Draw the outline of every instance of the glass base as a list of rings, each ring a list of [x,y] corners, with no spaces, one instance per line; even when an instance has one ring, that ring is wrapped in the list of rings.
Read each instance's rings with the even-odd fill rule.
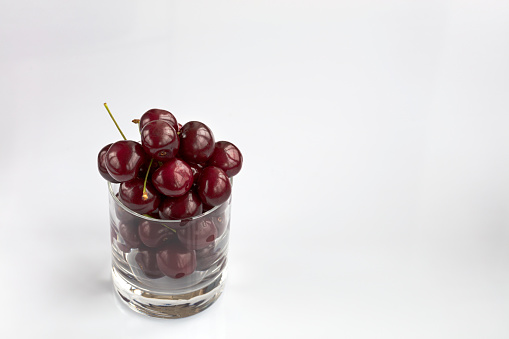
[[[112,275],[114,286],[121,300],[125,302],[127,306],[139,313],[154,317],[165,318],[182,318],[196,314],[206,309],[214,303],[219,297],[223,291],[226,278],[226,269],[214,280],[206,286],[194,291],[188,293],[176,295],[162,294],[155,294],[151,291],[142,289],[131,284],[113,266],[112,271]]]

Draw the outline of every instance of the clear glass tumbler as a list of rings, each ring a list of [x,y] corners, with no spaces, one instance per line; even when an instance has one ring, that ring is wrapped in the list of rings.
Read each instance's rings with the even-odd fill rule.
[[[226,277],[227,256],[230,221],[231,196],[224,204],[215,207],[196,217],[180,220],[162,220],[136,213],[124,206],[117,197],[119,185],[109,183],[109,209],[111,229],[112,275],[115,289],[122,300],[133,310],[151,316],[163,318],[182,318],[201,312],[213,304],[222,293]]]

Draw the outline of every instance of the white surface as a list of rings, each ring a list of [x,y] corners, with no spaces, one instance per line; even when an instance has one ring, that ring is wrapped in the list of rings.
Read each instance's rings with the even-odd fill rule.
[[[0,6],[0,100],[2,108],[0,209],[2,217],[1,274],[1,332],[13,337],[134,338],[509,338],[509,102],[507,98],[509,87],[509,7],[507,1],[120,1],[3,1]],[[200,120],[211,126],[218,140],[231,140],[244,152],[245,164],[234,185],[229,280],[223,297],[207,311],[187,319],[168,321],[140,316],[118,304],[111,287],[106,185],[96,170],[96,156],[101,147],[120,138],[102,105],[106,101],[129,138],[136,138],[136,127],[129,122],[151,107],[170,109],[179,121]]]

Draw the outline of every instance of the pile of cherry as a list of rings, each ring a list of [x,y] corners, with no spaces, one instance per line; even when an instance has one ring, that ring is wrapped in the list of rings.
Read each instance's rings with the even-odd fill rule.
[[[214,247],[215,241],[226,229],[228,201],[231,193],[230,179],[242,169],[242,154],[236,146],[226,141],[215,142],[214,136],[209,127],[199,121],[191,121],[183,125],[179,124],[172,113],[159,109],[151,109],[142,115],[138,122],[141,136],[141,143],[130,140],[121,140],[103,147],[98,155],[98,166],[100,174],[108,181],[120,184],[117,197],[128,209],[151,218],[147,219],[136,217],[117,206],[115,211],[119,221],[118,226],[112,229],[112,238],[117,238],[117,231],[124,242],[117,245],[125,254],[134,248],[138,249],[135,259],[145,275],[151,278],[158,278],[164,275],[174,278],[180,278],[190,274],[197,270],[206,270],[216,258],[218,252]],[[180,220],[178,228],[170,228],[163,222],[158,220]],[[215,207],[220,207],[205,216],[191,219]]]

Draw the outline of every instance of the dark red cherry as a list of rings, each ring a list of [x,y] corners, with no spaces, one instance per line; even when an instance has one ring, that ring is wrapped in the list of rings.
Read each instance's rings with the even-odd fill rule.
[[[142,164],[144,163],[147,157],[141,145],[136,142],[128,140],[123,140],[113,143],[106,153],[105,158],[105,164],[108,172],[113,179],[119,182],[123,182],[128,181],[136,177]]]
[[[168,243],[176,238],[176,232],[166,227],[159,223],[145,220],[138,226],[139,237],[142,243],[149,247],[156,248]]]
[[[192,186],[193,182],[193,174],[189,165],[180,159],[171,159],[171,160],[163,164],[160,168],[156,170],[152,176],[152,182],[155,188],[164,195],[171,197],[176,197],[181,196],[188,192]]]
[[[217,206],[227,201],[231,193],[231,185],[228,177],[222,169],[214,166],[208,166],[203,169],[198,182],[197,191],[203,203],[210,206]]]
[[[126,223],[120,222],[118,228],[119,228],[118,232],[119,234],[122,238],[126,246],[131,249],[133,248],[137,248],[141,245],[141,241],[138,234],[138,226],[135,224],[130,223]]]
[[[135,260],[140,268],[144,273],[148,277],[152,279],[163,277],[164,275],[159,269],[157,263],[156,255],[156,251],[151,249],[142,249],[144,250],[139,250],[135,257]]]
[[[150,109],[141,116],[139,123],[139,127],[140,133],[146,124],[152,121],[157,120],[162,120],[167,122],[178,132],[178,124],[174,115],[170,112],[165,110],[159,109]]]
[[[179,155],[185,160],[194,163],[204,163],[213,155],[215,141],[212,131],[203,123],[195,121],[191,121],[183,125],[180,132],[180,142]]]
[[[192,217],[202,213],[202,204],[200,199],[198,195],[191,190],[180,197],[172,198],[168,197],[164,198],[160,206],[159,212],[161,219],[168,219],[173,220],[184,219]]]
[[[161,120],[156,120],[147,123],[141,131],[141,141],[144,151],[157,161],[166,161],[175,157],[179,148],[179,138],[176,131],[168,122]]]
[[[209,165],[215,166],[220,168],[226,173],[228,177],[232,177],[240,172],[242,167],[243,159],[242,155],[239,149],[233,144],[227,141],[219,141],[215,143],[214,151],[208,162]]]
[[[119,183],[119,181],[117,181],[111,177],[107,170],[105,162],[105,157],[108,150],[111,146],[113,144],[108,144],[101,149],[98,155],[98,169],[102,177],[108,181],[114,183]]]
[[[177,242],[173,242],[156,252],[156,257],[158,266],[161,272],[165,274],[166,276],[177,279],[193,273],[196,268],[196,255],[194,250],[189,250]]]
[[[201,249],[206,247],[210,245],[217,238],[218,234],[217,228],[211,220],[207,218],[203,218],[190,222],[187,227],[178,230],[177,235],[179,240],[186,248],[191,249]]]
[[[119,198],[122,203],[131,210],[140,214],[144,214],[152,212],[156,210],[160,203],[160,196],[156,189],[148,181],[146,184],[146,191],[147,195],[145,200],[143,196],[143,192],[144,180],[139,178],[134,179],[120,184],[119,191]]]

